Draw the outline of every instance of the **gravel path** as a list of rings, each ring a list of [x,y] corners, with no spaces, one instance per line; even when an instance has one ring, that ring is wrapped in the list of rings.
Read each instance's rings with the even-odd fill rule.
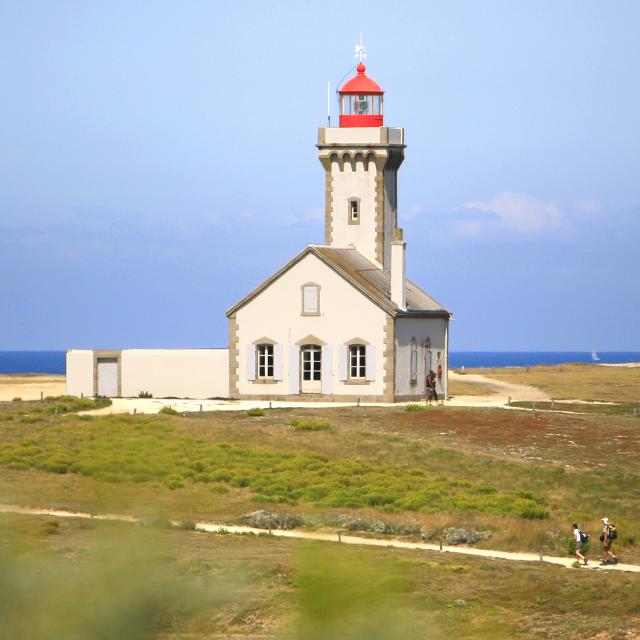
[[[570,568],[575,559],[528,553],[481,549],[471,547],[439,545],[431,543],[411,542],[390,538],[381,539],[345,535],[340,532],[312,532],[297,530],[266,530],[249,527],[198,521],[195,525],[196,530],[209,533],[245,534],[249,533],[296,539],[301,539],[364,546],[371,546],[421,551],[449,553],[493,559],[521,562],[541,562]],[[83,512],[73,512],[55,509],[24,507],[13,505],[0,504],[0,513],[114,521],[140,524],[144,522],[129,515],[114,514],[94,514]],[[640,573],[640,565],[622,563],[605,567],[599,565],[596,559],[583,568],[593,570],[619,571]],[[180,523],[172,520],[172,525],[179,527]]]

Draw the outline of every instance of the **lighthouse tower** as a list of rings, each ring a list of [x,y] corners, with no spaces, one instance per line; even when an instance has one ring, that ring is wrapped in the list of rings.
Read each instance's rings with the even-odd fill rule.
[[[325,244],[336,247],[353,247],[375,264],[386,271],[391,271],[393,243],[402,245],[401,257],[404,261],[404,243],[402,239],[402,230],[397,228],[397,171],[404,158],[404,128],[384,126],[383,105],[384,92],[378,84],[366,74],[365,66],[361,61],[357,67],[357,75],[347,81],[338,91],[340,106],[339,127],[319,127],[318,138],[319,159],[325,170]]]

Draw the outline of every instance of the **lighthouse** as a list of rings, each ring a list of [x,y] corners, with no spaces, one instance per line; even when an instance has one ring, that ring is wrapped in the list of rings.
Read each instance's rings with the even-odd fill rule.
[[[385,271],[391,271],[393,243],[400,243],[403,249],[402,233],[397,224],[397,172],[404,158],[404,128],[384,126],[384,92],[377,82],[367,75],[365,64],[361,61],[357,66],[356,75],[347,81],[338,91],[340,110],[338,127],[320,127],[318,133],[319,158],[325,172],[325,244],[337,247],[353,247]]]
[[[226,397],[251,400],[378,402],[417,401],[424,397],[426,374],[437,371],[436,388],[441,397],[447,397],[448,330],[451,313],[405,275],[405,242],[398,221],[397,172],[404,159],[404,129],[384,125],[384,90],[366,73],[362,43],[355,48],[361,57],[354,74],[339,89],[339,126],[318,128],[317,148],[324,175],[325,215],[324,244],[309,244],[226,311],[230,336],[227,349],[123,350],[71,350],[67,357],[67,378],[69,394],[137,396],[141,388],[157,397]]]

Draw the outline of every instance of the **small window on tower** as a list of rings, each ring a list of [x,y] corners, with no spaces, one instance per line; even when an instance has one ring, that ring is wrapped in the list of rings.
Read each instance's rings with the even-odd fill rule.
[[[360,202],[357,198],[353,198],[348,200],[348,220],[349,224],[359,224],[360,220]]]

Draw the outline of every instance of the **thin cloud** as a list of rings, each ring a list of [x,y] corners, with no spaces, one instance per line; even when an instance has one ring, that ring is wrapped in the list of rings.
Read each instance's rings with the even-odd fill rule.
[[[527,194],[511,192],[503,192],[490,201],[474,201],[463,204],[464,209],[475,211],[492,212],[504,227],[523,233],[536,233],[546,228],[559,226],[562,222],[565,214],[554,201],[544,201]]]
[[[602,207],[601,203],[595,200],[591,199],[583,199],[575,204],[575,209],[578,211],[594,215],[598,214],[602,211]]]

